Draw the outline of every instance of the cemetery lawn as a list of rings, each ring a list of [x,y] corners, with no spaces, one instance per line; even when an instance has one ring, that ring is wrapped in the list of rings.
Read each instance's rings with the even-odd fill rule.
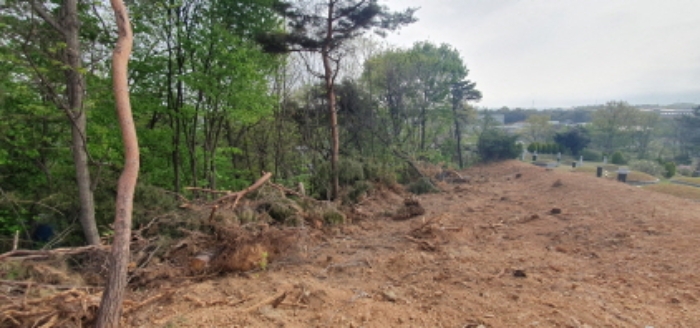
[[[672,181],[678,181],[700,185],[700,177],[689,177],[681,176],[677,176],[672,178]]]
[[[675,196],[681,198],[696,200],[700,201],[700,188],[691,186],[681,185],[669,183],[661,183],[654,185],[650,185],[643,187],[646,190],[662,193]]]

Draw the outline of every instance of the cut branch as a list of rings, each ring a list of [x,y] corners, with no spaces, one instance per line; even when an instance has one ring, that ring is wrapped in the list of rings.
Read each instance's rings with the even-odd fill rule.
[[[267,172],[259,179],[252,185],[245,189],[241,191],[229,194],[225,196],[221,197],[213,202],[212,205],[219,204],[228,200],[235,199],[233,207],[235,207],[239,200],[249,192],[257,189],[263,185],[267,181],[271,178],[272,174],[271,172]]]

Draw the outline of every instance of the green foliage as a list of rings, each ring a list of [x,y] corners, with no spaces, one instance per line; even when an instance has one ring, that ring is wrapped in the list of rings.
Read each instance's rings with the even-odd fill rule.
[[[664,177],[667,178],[672,178],[676,173],[676,164],[672,162],[666,162],[664,165]]]
[[[612,156],[611,159],[611,163],[614,164],[619,165],[623,165],[627,163],[627,160],[620,151],[615,151]]]
[[[343,213],[335,209],[330,209],[324,210],[323,216],[323,220],[326,224],[331,225],[337,225],[345,223],[346,217]]]
[[[535,142],[531,142],[533,143],[528,144],[527,149],[528,152],[533,153],[537,150],[537,143]]]
[[[601,152],[590,149],[584,149],[584,150],[580,152],[580,155],[583,156],[584,161],[599,162],[603,161],[603,155]]]
[[[512,136],[498,130],[487,130],[480,136],[478,143],[478,152],[483,162],[490,162],[499,161],[516,158],[520,153],[520,149],[516,143],[517,136]]]
[[[366,196],[369,191],[373,189],[373,185],[367,181],[357,181],[350,190],[347,195],[347,199],[346,203],[350,204],[354,204],[359,202],[362,197]]]
[[[577,156],[579,155],[580,151],[587,147],[591,140],[588,130],[582,127],[574,127],[576,128],[571,128],[563,132],[559,132],[555,134],[554,139],[555,142],[560,145],[560,148],[567,149],[572,155]]]
[[[356,182],[365,179],[363,164],[360,162],[347,158],[341,158],[338,163],[339,183],[341,187],[353,185]],[[329,183],[330,179],[330,162],[323,162],[318,167],[316,174],[311,177],[310,186],[312,191],[322,198],[324,198],[330,189]]]
[[[408,185],[408,191],[417,195],[435,192],[439,191],[432,183],[428,177],[422,177],[414,182]]]
[[[646,173],[650,175],[659,177],[665,173],[665,168],[658,163],[654,161],[648,160],[637,160],[633,161],[630,161],[629,164],[630,169],[641,172]]]

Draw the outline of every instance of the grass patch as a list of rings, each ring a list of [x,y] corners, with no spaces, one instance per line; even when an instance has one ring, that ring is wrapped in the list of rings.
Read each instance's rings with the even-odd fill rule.
[[[682,198],[694,200],[700,200],[700,188],[682,185],[677,185],[668,183],[659,184],[644,186],[643,189],[666,194]]]
[[[658,179],[651,175],[642,172],[634,171],[629,171],[627,178],[627,182],[648,182],[655,181]],[[593,166],[583,166],[570,170],[573,172],[589,173],[595,175],[597,171],[597,167]],[[607,171],[607,179],[617,179],[617,169],[605,168],[605,171]]]
[[[628,175],[627,180],[628,182],[632,181],[647,182],[655,181],[658,179],[657,178],[651,175],[641,172],[635,171],[631,171]]]
[[[687,177],[679,176],[681,177],[676,177],[671,180],[676,181],[678,181],[690,183],[699,184],[700,186],[700,177]]]

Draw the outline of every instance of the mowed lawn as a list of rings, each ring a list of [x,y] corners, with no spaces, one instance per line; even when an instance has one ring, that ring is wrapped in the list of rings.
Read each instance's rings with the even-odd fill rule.
[[[700,200],[700,188],[696,187],[675,184],[669,183],[660,183],[662,184],[649,185],[643,187],[644,189],[671,195],[681,198],[689,199],[694,200]]]
[[[671,180],[696,184],[700,185],[700,177],[692,177],[678,176],[676,177],[675,177]]]
[[[635,171],[631,171],[628,173],[627,180],[629,182],[650,182],[655,181],[658,179],[651,175],[641,172]],[[597,167],[593,166],[584,166],[582,167],[578,167],[574,169],[570,169],[574,172],[577,172],[590,174],[595,176],[597,171]],[[617,167],[604,167],[604,172],[607,173],[606,177],[610,179],[617,179]]]

